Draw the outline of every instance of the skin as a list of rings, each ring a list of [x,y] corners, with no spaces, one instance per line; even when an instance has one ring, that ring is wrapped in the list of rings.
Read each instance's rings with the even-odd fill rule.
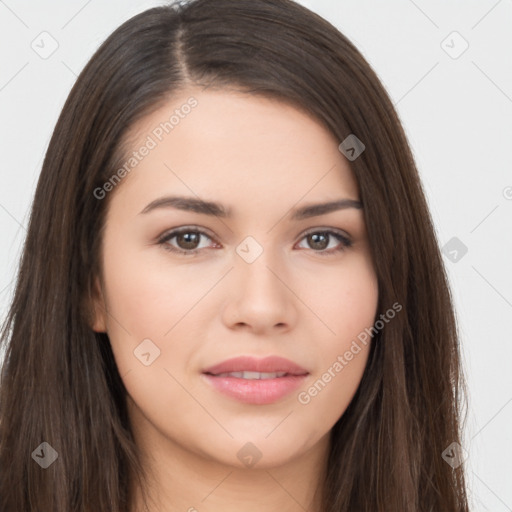
[[[320,511],[319,486],[324,479],[331,429],[347,408],[361,381],[370,347],[362,344],[359,352],[307,405],[298,402],[298,393],[311,387],[348,349],[360,333],[373,325],[377,309],[378,289],[362,209],[347,208],[300,221],[290,220],[293,208],[345,198],[359,200],[358,184],[334,137],[313,118],[285,103],[239,92],[190,88],[138,123],[131,131],[134,151],[142,145],[152,130],[193,94],[199,104],[134,168],[111,193],[102,248],[102,275],[98,277],[93,330],[108,333],[119,372],[128,392],[128,406],[135,437],[152,477],[150,511],[237,511],[243,502],[244,512]],[[202,369],[239,355],[278,355],[292,360],[310,372],[300,389],[270,405],[244,404],[213,389],[202,379]],[[140,214],[150,202],[165,195],[181,195],[220,202],[234,211],[231,219],[164,207]],[[200,252],[192,256],[166,251],[165,245],[188,250],[186,240],[176,238],[159,244],[160,235],[183,226],[208,231],[195,242]],[[305,235],[314,228],[335,230],[349,237],[353,246],[334,252],[344,245],[331,235],[322,246]],[[250,234],[264,251],[250,264],[236,253],[237,246]],[[161,352],[148,367],[133,354],[143,339],[150,339]],[[257,447],[262,458],[250,468],[236,454],[248,441]],[[138,492],[134,510],[142,510]]]

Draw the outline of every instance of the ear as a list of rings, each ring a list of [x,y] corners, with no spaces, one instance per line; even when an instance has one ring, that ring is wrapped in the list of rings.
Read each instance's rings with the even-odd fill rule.
[[[98,332],[107,332],[106,313],[106,305],[104,300],[104,296],[99,278],[95,276],[93,289],[92,294],[92,323],[91,327],[93,331]]]

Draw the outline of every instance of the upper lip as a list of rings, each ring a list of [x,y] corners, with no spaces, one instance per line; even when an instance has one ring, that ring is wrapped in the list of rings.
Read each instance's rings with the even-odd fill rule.
[[[264,373],[285,372],[292,375],[307,375],[309,372],[295,363],[285,358],[277,356],[270,356],[262,358],[257,358],[250,356],[242,356],[226,360],[205,369],[203,373],[215,375],[225,373],[248,371]]]

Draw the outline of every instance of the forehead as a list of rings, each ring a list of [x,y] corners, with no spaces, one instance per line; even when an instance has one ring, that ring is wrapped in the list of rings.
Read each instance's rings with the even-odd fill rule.
[[[124,193],[153,200],[156,193],[164,191],[198,196],[205,199],[213,198],[226,204],[264,204],[277,199],[296,202],[337,199],[341,197],[358,198],[358,185],[348,162],[338,149],[339,142],[320,122],[287,103],[274,99],[232,91],[189,89],[171,98],[133,127],[127,139],[125,163],[131,160],[132,165],[120,188],[126,189]]]

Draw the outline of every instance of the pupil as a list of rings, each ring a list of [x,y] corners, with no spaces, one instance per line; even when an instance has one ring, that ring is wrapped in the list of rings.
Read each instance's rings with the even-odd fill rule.
[[[313,245],[319,242],[320,246],[317,245],[315,248],[314,246],[311,248],[321,249],[325,249],[328,245],[327,238],[326,234],[323,233],[319,234],[312,234],[308,236],[310,242],[313,242]],[[320,241],[321,238],[323,238],[323,241]]]
[[[177,239],[178,243],[182,248],[187,249],[192,249],[196,248],[196,246],[199,240],[199,234],[197,233],[182,233],[177,236]],[[184,241],[184,244],[180,243],[180,242]]]

